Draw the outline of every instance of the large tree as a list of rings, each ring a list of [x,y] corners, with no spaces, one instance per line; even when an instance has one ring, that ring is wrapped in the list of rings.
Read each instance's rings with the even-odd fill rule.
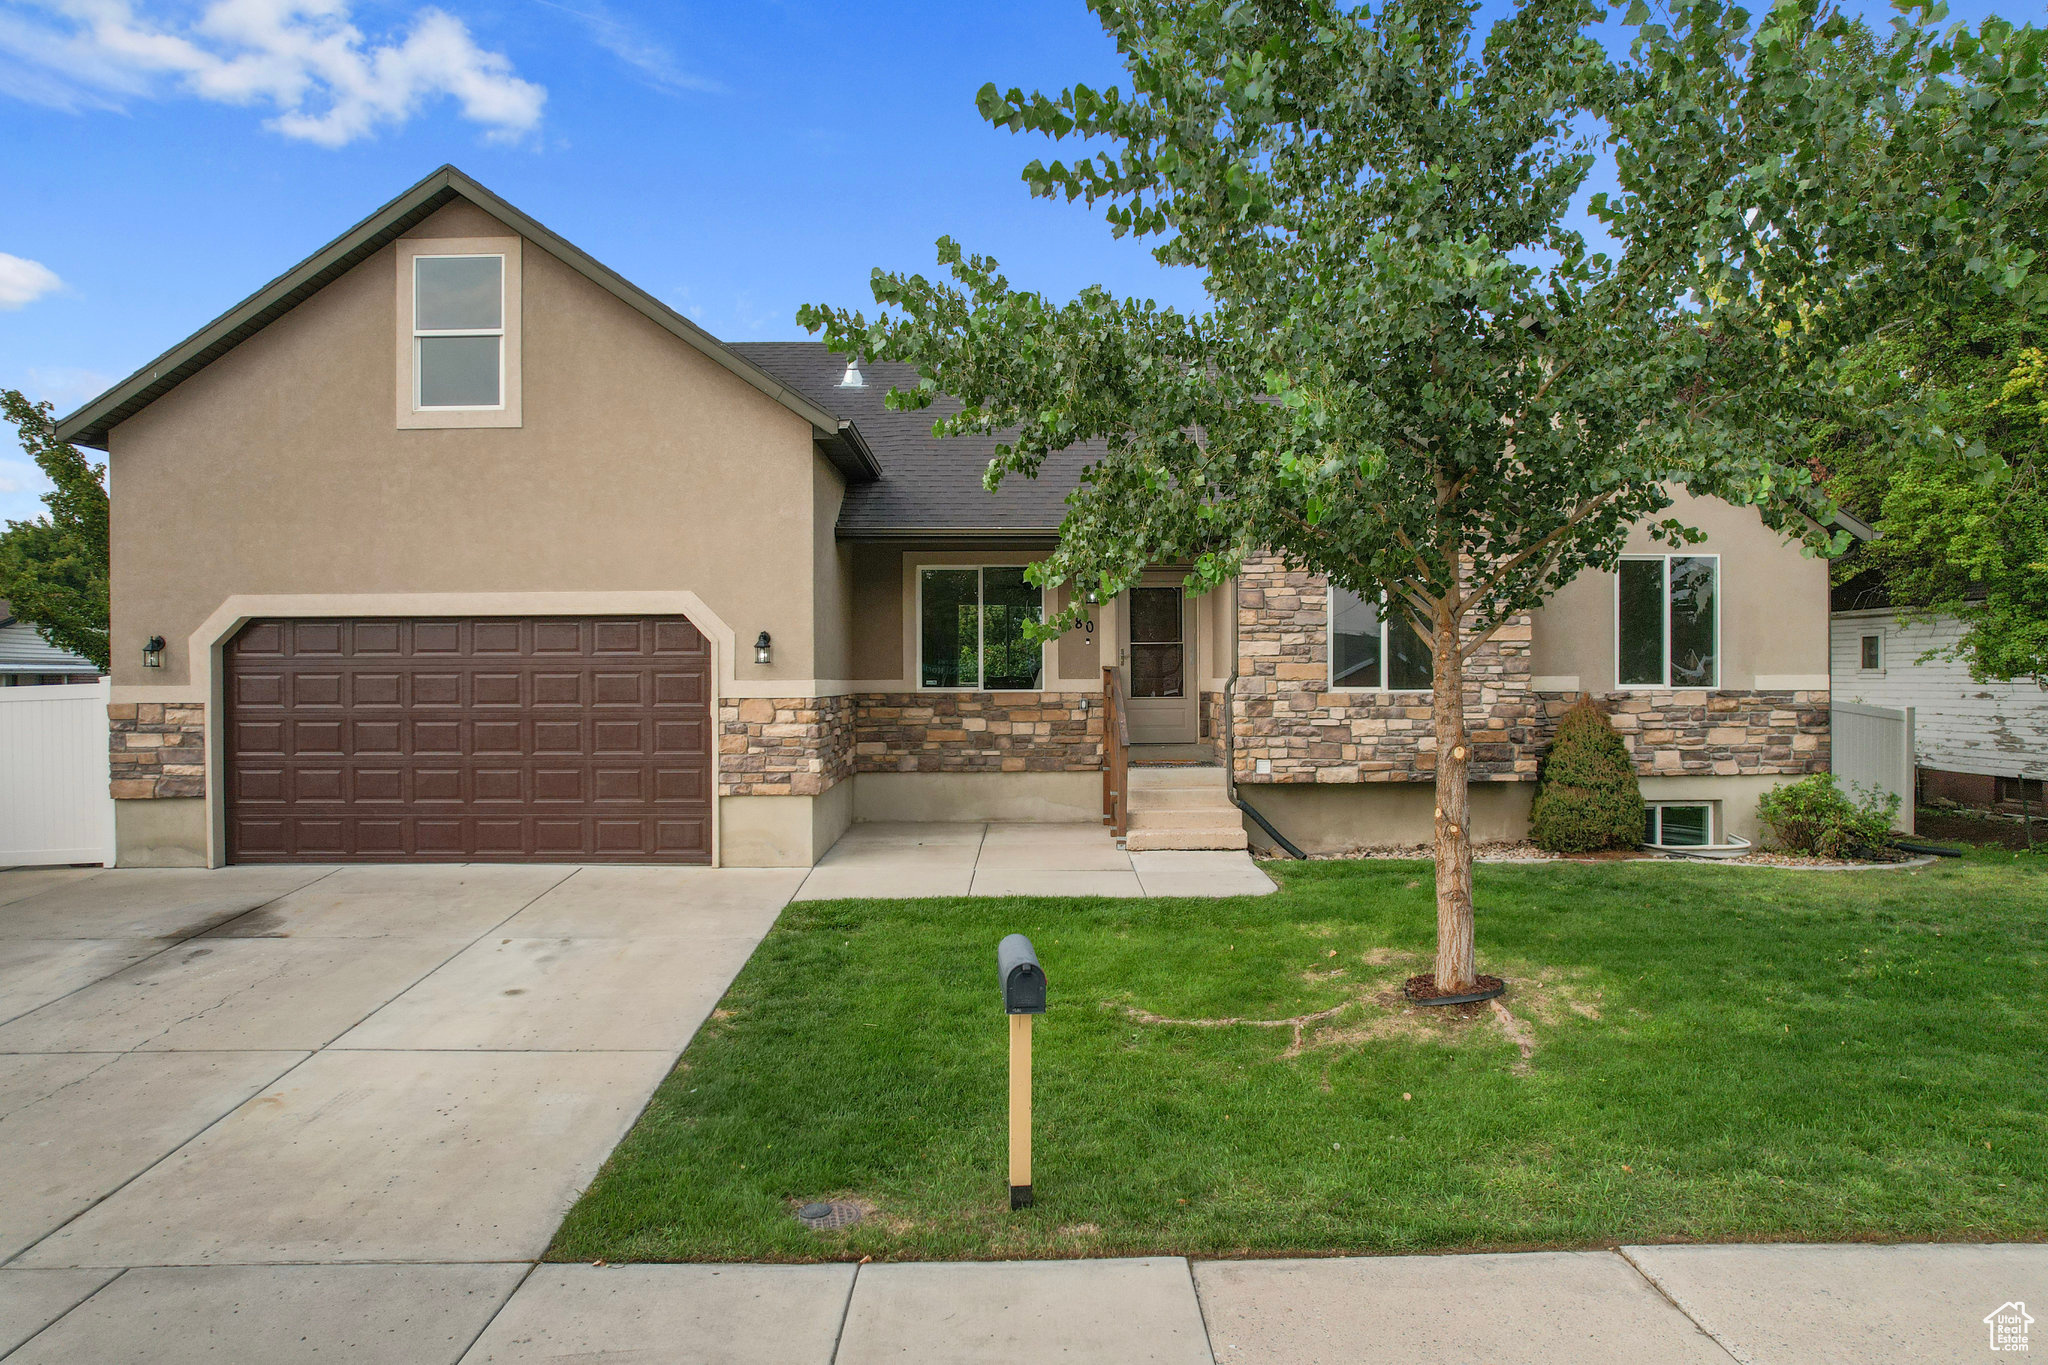
[[[51,404],[32,402],[17,390],[0,391],[0,412],[15,428],[20,443],[53,485],[43,496],[46,514],[30,521],[10,521],[0,536],[0,597],[8,601],[14,614],[32,624],[48,642],[92,660],[102,671],[109,667],[108,612],[108,506],[104,466],[91,463],[76,448],[55,438]]]
[[[1099,437],[1109,452],[1090,468],[1039,577],[1114,594],[1149,563],[1190,558],[1194,588],[1221,585],[1262,548],[1408,614],[1433,656],[1437,986],[1455,990],[1475,980],[1463,678],[1473,651],[1583,570],[1613,567],[1632,524],[1680,546],[1701,536],[1669,513],[1673,487],[1746,505],[1818,554],[1842,545],[1802,453],[1812,411],[1845,401],[1834,370],[1841,347],[1937,287],[2030,291],[2042,200],[2040,34],[1991,22],[1977,35],[1942,34],[1924,13],[1880,41],[1808,3],[1782,3],[1761,18],[1706,0],[1681,5],[1660,23],[1636,0],[1627,55],[1612,55],[1596,33],[1607,16],[1588,0],[1523,0],[1482,38],[1462,0],[1395,0],[1355,7],[1310,0],[1090,0],[1129,72],[1129,88],[980,92],[980,111],[997,126],[1087,142],[1080,159],[1026,167],[1033,192],[1102,204],[1113,231],[1155,238],[1158,260],[1201,270],[1209,303],[1193,315],[1091,288],[1064,305],[1010,285],[993,261],[940,240],[950,281],[876,271],[877,315],[814,305],[799,317],[837,348],[914,363],[922,385],[889,401],[916,407],[945,392],[965,404],[938,432],[1011,431],[987,478],[1033,474],[1046,453]],[[1612,249],[1590,244],[1574,207],[1603,163],[1619,190],[1588,202]],[[1932,442],[1927,427],[1903,423],[1892,438]]]
[[[1835,563],[1837,582],[1876,573],[1890,601],[1906,613],[1949,612],[1965,627],[1953,650],[1979,681],[2027,678],[2048,686],[2048,315],[2001,300],[1935,308],[1899,319],[1853,350],[1843,368],[1867,404],[1816,422],[1815,467],[1836,499],[1872,520],[1880,535]],[[1983,459],[1964,461],[1891,448],[1872,428],[1901,404],[1926,410],[1949,432],[1983,450]]]

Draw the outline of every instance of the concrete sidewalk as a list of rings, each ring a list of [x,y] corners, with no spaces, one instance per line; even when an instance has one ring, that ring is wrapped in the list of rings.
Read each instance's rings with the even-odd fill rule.
[[[615,1360],[733,1365],[863,1365],[884,1361],[951,1365],[1046,1360],[1124,1365],[1417,1365],[1422,1362],[1492,1362],[1496,1365],[1636,1365],[1640,1362],[1744,1362],[1748,1365],[1901,1365],[2010,1358],[1988,1352],[1986,1315],[2007,1305],[2048,1304],[2048,1245],[1669,1246],[1504,1255],[1194,1262],[1177,1258],[933,1264],[534,1266],[517,1264],[168,1267],[114,1271],[0,1269],[0,1352],[9,1363],[246,1361],[277,1365],[324,1360],[459,1364]]]
[[[942,823],[873,823],[854,824],[806,877],[796,900],[965,896],[1220,897],[1269,894],[1278,888],[1244,851],[1127,851],[1101,823],[960,822]]]

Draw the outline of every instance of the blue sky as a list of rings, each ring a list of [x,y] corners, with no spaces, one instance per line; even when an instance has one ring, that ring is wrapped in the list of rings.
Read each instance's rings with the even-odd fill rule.
[[[801,338],[791,314],[804,301],[865,304],[871,267],[932,269],[932,240],[947,232],[1000,259],[1012,281],[1063,297],[1092,282],[1190,307],[1201,300],[1196,278],[1159,269],[1139,243],[1113,240],[1089,209],[1028,198],[1016,176],[1045,143],[990,130],[974,113],[973,94],[985,80],[1027,87],[1117,80],[1115,53],[1080,0],[1015,0],[1011,3],[630,3],[614,0],[204,0],[0,0],[0,144],[8,150],[9,187],[0,201],[0,387],[18,387],[67,411],[179,340],[442,162],[452,162],[722,337],[736,340]],[[40,475],[7,443],[0,450],[0,519],[35,514]]]

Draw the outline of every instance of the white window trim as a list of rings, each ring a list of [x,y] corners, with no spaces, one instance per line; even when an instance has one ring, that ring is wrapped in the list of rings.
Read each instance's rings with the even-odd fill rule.
[[[500,412],[505,408],[506,351],[506,256],[502,251],[465,253],[420,251],[411,256],[412,286],[413,406],[414,412]],[[418,323],[418,268],[423,260],[496,259],[500,264],[500,324],[493,328],[425,329]],[[461,404],[425,405],[421,400],[420,343],[425,339],[446,337],[491,337],[498,340],[497,354],[498,362],[497,389],[499,401],[492,404]]]
[[[1721,843],[1722,815],[1719,800],[1695,798],[1670,798],[1644,801],[1646,811],[1657,811],[1656,832],[1658,837],[1649,846],[1665,848],[1715,847]],[[1703,845],[1670,845],[1663,843],[1662,812],[1669,808],[1696,808],[1704,808],[1707,814],[1707,843]]]
[[[1615,690],[1622,692],[1718,691],[1726,673],[1722,634],[1726,615],[1721,555],[1716,552],[1674,552],[1657,554],[1624,554],[1620,562],[1661,562],[1663,569],[1663,606],[1659,617],[1660,623],[1663,682],[1659,683],[1623,682],[1620,677],[1622,652],[1621,647],[1620,575],[1619,566],[1613,576],[1612,604],[1613,632],[1612,636]],[[1670,614],[1670,561],[1676,558],[1713,560],[1715,596],[1714,646],[1715,676],[1711,683],[1675,685],[1671,681],[1671,662],[1669,648]]]
[[[1386,601],[1383,597],[1378,605],[1380,633],[1380,684],[1370,687],[1339,683],[1336,679],[1335,664],[1335,593],[1340,590],[1336,584],[1326,584],[1325,634],[1327,691],[1351,694],[1394,696],[1421,696],[1433,694],[1433,688],[1394,688],[1389,685],[1390,655],[1388,644],[1389,614]]]
[[[1886,673],[1886,634],[1881,628],[1875,632],[1859,631],[1857,639],[1857,670],[1862,673],[1881,674]],[[1874,639],[1877,643],[1877,660],[1875,665],[1866,666],[1863,662],[1863,642],[1868,639]]]
[[[483,238],[401,238],[396,244],[396,378],[395,405],[396,425],[401,429],[517,428],[523,426],[523,240],[515,236]],[[415,260],[421,257],[458,257],[463,256],[497,256],[503,260],[501,329],[499,404],[489,407],[418,407],[418,337],[441,335],[489,335],[487,328],[423,333],[415,332]]]
[[[1047,642],[1041,642],[1039,678],[1035,687],[993,689],[985,686],[984,625],[980,608],[985,602],[985,579],[979,577],[989,569],[1027,569],[1032,561],[980,561],[972,563],[918,563],[913,566],[914,581],[912,630],[915,643],[913,681],[916,691],[937,693],[1042,692],[1047,689],[1049,671]],[[923,683],[923,578],[926,571],[971,570],[977,572],[977,636],[976,645],[977,677],[975,685],[949,687],[929,686]],[[1040,622],[1045,620],[1045,589],[1038,586]]]

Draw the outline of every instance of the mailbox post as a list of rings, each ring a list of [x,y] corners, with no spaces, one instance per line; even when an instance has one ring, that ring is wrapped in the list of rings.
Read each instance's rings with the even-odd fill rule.
[[[1010,1203],[1013,1210],[1030,1206],[1033,1202],[1031,1164],[1031,1057],[1033,1016],[1046,1011],[1046,978],[1031,942],[1022,934],[1010,934],[998,946],[999,971],[1005,1010],[1009,1017],[1009,1169]]]

